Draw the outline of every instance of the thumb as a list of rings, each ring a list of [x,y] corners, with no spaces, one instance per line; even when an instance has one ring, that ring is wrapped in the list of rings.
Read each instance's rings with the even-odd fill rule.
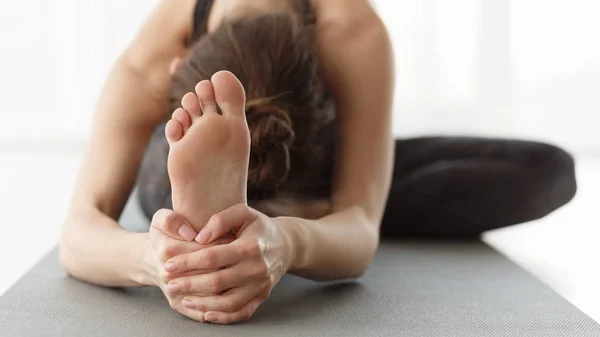
[[[232,231],[236,232],[247,224],[255,220],[256,216],[253,214],[248,206],[244,204],[237,204],[224,211],[223,211],[212,216],[204,228],[199,233],[195,240],[202,244],[207,244]]]
[[[189,224],[183,216],[171,210],[165,209],[161,209],[155,213],[152,219],[151,224],[152,227],[160,231],[169,237],[173,239],[185,241],[193,241],[197,233]]]

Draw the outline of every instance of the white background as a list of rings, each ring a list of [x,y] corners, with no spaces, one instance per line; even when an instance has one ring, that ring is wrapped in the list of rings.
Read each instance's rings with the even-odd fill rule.
[[[600,2],[592,0],[524,0],[520,1],[444,0],[375,0],[375,4],[380,11],[394,39],[398,71],[398,80],[395,129],[398,135],[438,133],[516,136],[548,140],[578,152],[600,152],[600,138],[596,135],[600,120],[600,46],[598,42]],[[0,94],[0,141],[85,141],[94,105],[103,80],[113,61],[130,40],[157,0],[21,0],[0,2]]]
[[[427,1],[376,1],[395,41],[398,75],[397,115],[395,129],[399,132],[417,133],[437,131],[446,133],[465,132],[533,137],[559,143],[573,150],[583,152],[599,152],[600,140],[596,129],[600,123],[600,44],[594,42],[600,29],[600,22],[594,17],[600,8],[598,1],[560,1],[534,0],[500,1],[457,0],[452,1],[431,0]]]
[[[600,126],[600,46],[598,42],[600,2],[593,0],[488,0],[375,0],[375,4],[389,28],[394,42],[398,76],[394,128],[396,135],[407,136],[439,133],[530,138],[557,143],[577,154],[580,192],[574,202],[546,219],[487,234],[485,239],[596,319],[600,321],[600,297],[596,258],[600,253],[597,243],[600,221],[596,203],[600,195],[600,161],[591,156],[600,154],[600,137],[597,130]],[[64,218],[82,147],[86,141],[95,102],[111,64],[131,39],[158,0],[21,0],[0,2],[0,171],[2,230],[0,237],[0,295],[57,242],[60,225]]]

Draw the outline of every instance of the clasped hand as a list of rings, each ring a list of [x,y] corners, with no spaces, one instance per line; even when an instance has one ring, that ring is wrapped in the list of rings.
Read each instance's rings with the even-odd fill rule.
[[[170,210],[160,210],[154,216],[149,234],[150,238],[146,256],[146,265],[154,279],[154,283],[161,288],[173,309],[197,321],[228,324],[249,319],[269,295],[271,291],[288,269],[291,263],[293,253],[290,242],[282,226],[277,226],[276,221],[245,205],[239,204],[213,216],[197,236],[183,217]]]

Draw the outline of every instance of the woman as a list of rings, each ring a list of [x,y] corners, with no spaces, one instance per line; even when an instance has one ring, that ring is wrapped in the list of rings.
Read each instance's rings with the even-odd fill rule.
[[[395,141],[391,137],[392,96],[394,77],[390,43],[386,30],[367,0],[199,0],[163,1],[112,70],[100,99],[93,133],[61,239],[61,264],[70,275],[103,286],[159,286],[175,310],[195,320],[225,324],[248,319],[286,272],[317,280],[357,277],[364,273],[376,251],[380,235],[395,237],[475,237],[483,231],[539,218],[570,201],[576,190],[572,157],[556,147],[532,142],[458,138],[430,138]],[[153,221],[149,233],[128,233],[116,222],[135,183],[137,173],[142,208]]]

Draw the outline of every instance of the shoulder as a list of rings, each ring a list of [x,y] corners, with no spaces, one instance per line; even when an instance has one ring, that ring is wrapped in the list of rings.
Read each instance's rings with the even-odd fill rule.
[[[346,45],[350,45],[356,47],[365,44],[369,45],[376,41],[383,41],[380,37],[387,40],[387,32],[386,27],[373,6],[369,0],[310,0],[316,16],[316,32],[317,40],[325,41],[329,44],[333,43],[339,46]]]
[[[193,15],[197,0],[160,0],[135,37],[125,52],[133,62],[142,64],[153,63],[170,57],[169,62],[174,56],[179,56],[186,50],[193,31]]]
[[[335,19],[341,21],[372,17],[377,15],[370,1],[368,0],[310,0],[313,8],[318,18],[322,19],[331,20]]]
[[[317,21],[317,28],[318,34],[332,34],[337,35],[342,34],[348,37],[363,32],[375,30],[385,29],[382,21],[369,0],[310,0],[315,13]]]

